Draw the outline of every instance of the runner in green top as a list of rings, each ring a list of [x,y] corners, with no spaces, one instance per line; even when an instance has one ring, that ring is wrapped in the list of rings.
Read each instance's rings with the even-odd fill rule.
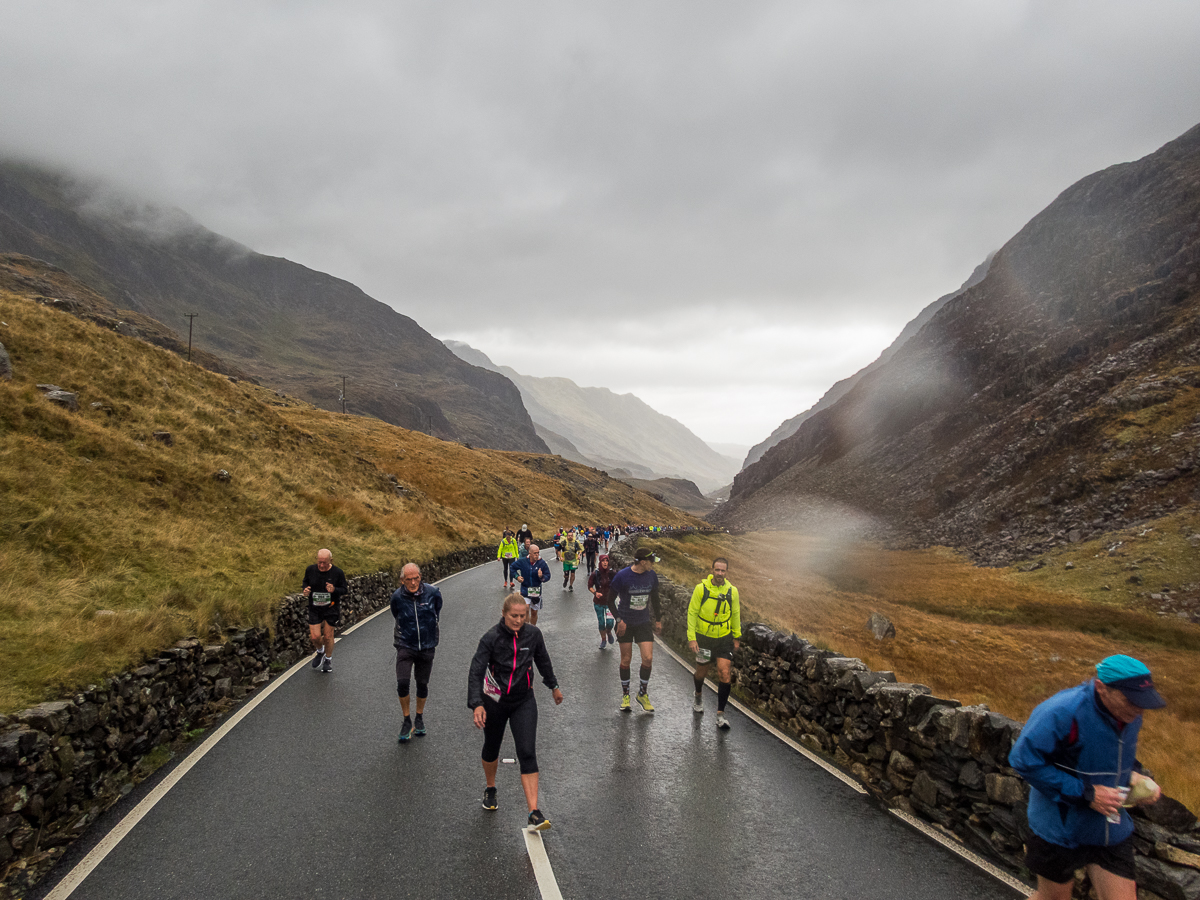
[[[511,564],[518,558],[519,548],[515,537],[511,531],[506,529],[503,534],[497,553],[497,557],[502,563],[503,567],[504,587],[507,589],[516,586],[510,571]]]
[[[740,647],[740,606],[738,590],[727,580],[728,562],[723,558],[716,558],[712,565],[712,573],[694,588],[687,612],[687,635],[689,650],[695,655],[696,667],[694,675],[695,696],[693,710],[701,715],[704,710],[702,693],[704,681],[712,661],[716,659],[719,681],[716,725],[722,731],[730,727],[724,713],[731,687],[732,654]]]
[[[573,591],[575,575],[584,546],[578,540],[575,531],[571,531],[563,541],[561,549],[563,564],[563,589]]]

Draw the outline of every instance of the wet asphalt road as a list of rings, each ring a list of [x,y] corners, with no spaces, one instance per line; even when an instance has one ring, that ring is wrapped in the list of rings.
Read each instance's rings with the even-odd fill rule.
[[[498,812],[482,811],[481,737],[465,707],[467,666],[479,638],[496,621],[504,594],[498,562],[442,581],[445,604],[426,717],[429,735],[398,746],[399,708],[395,695],[391,616],[386,611],[337,643],[333,675],[299,670],[214,747],[118,845],[72,894],[72,900],[171,900],[175,898],[536,898],[540,896],[521,833],[526,814],[516,765],[500,765]],[[591,598],[581,583],[569,594],[551,579],[540,623],[566,699],[558,708],[538,681],[541,808],[554,824],[544,843],[565,898],[879,898],[943,897],[1012,899],[1015,892],[894,818],[731,709],[732,731],[717,733],[713,692],[702,717],[691,712],[691,675],[659,649],[650,688],[658,712],[620,714],[616,648],[601,652]],[[66,864],[42,885],[45,890],[67,872]],[[514,756],[509,736],[500,757]]]

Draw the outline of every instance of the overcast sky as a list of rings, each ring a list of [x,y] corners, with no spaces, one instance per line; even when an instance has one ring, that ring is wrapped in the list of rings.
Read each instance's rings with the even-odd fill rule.
[[[225,2],[0,0],[0,149],[100,176],[187,211],[203,224],[251,247],[349,279],[440,337],[461,339],[528,375],[559,375],[637,395],[708,440],[751,444],[817,400],[832,383],[870,362],[926,304],[959,286],[981,260],[1078,178],[1105,166],[1138,158],[1200,122],[1200,1],[993,2],[612,0],[608,2]]]

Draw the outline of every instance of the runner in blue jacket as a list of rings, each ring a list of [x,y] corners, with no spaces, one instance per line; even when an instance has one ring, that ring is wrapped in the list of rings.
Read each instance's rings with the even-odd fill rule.
[[[394,645],[397,651],[396,666],[397,690],[404,719],[398,739],[401,743],[407,742],[413,735],[422,736],[426,734],[423,713],[428,695],[428,685],[439,634],[440,613],[443,603],[439,588],[422,582],[420,570],[414,563],[407,563],[401,571],[401,586],[392,595],[390,605],[395,620]],[[416,718],[411,720],[409,697],[410,677],[415,666],[417,687]]]
[[[540,559],[540,547],[535,544],[529,544],[528,557],[517,560],[511,570],[520,588],[520,593],[529,606],[529,623],[536,625],[539,613],[542,608],[542,593],[543,585],[550,580],[551,574],[547,563]]]
[[[1074,870],[1084,867],[1102,900],[1133,900],[1136,896],[1132,819],[1122,807],[1131,787],[1146,795],[1135,802],[1151,804],[1161,796],[1157,786],[1142,774],[1136,755],[1142,710],[1160,708],[1166,703],[1154,687],[1149,669],[1137,659],[1117,654],[1099,663],[1096,678],[1058,693],[1035,708],[1009,755],[1009,762],[1031,785],[1027,816],[1032,834],[1026,846],[1026,865],[1037,877],[1036,900],[1070,900]]]

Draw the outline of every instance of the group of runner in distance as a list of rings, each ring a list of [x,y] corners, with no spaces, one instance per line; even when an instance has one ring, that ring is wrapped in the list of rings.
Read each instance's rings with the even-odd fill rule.
[[[537,706],[533,689],[534,666],[558,705],[564,700],[537,619],[543,605],[543,589],[553,576],[525,524],[516,534],[506,529],[497,551],[506,590],[500,621],[481,637],[468,674],[468,702],[475,726],[485,732],[481,758],[485,779],[483,809],[498,809],[496,783],[500,748],[506,728],[512,732],[531,829],[544,830],[551,826],[538,807],[538,767],[536,753]],[[607,551],[611,542],[622,537],[622,529],[611,526],[556,534],[555,559],[563,563],[563,592],[572,592],[581,557],[585,562],[600,633],[600,651],[615,643],[619,646],[620,711],[631,712],[631,668],[634,643],[639,652],[637,703],[647,714],[655,712],[649,693],[655,635],[662,631],[658,578],[653,569],[658,557],[647,547],[636,550],[632,565],[614,572]],[[442,597],[439,587],[422,582],[419,566],[409,562],[401,571],[401,584],[391,597],[396,655],[396,682],[403,719],[398,739],[401,744],[427,733],[423,717],[439,632]],[[716,660],[719,682],[716,725],[721,731],[730,729],[724,712],[729,693],[732,655],[741,638],[738,590],[727,579],[728,561],[717,558],[712,573],[696,586],[689,605],[687,639],[696,659],[694,712],[703,714],[702,689],[710,664]],[[340,604],[349,587],[343,571],[332,564],[332,552],[323,548],[305,572],[301,591],[309,600],[310,634],[315,650],[311,668],[331,674],[335,629],[340,620]],[[417,684],[415,710],[409,705],[413,675]],[[651,531],[640,525],[635,532]]]

